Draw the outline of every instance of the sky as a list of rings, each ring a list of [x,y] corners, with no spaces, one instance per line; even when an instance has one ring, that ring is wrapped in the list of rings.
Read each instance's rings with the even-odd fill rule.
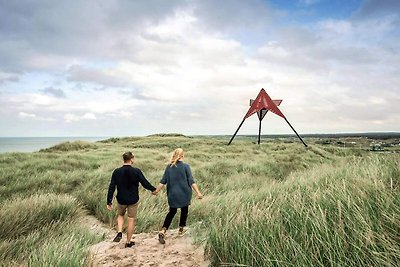
[[[378,132],[400,131],[400,0],[217,0],[145,0],[141,1],[117,0],[40,0],[24,0],[18,1],[0,0],[0,137],[45,136],[140,136],[158,133],[180,133],[190,135],[228,135],[233,134],[249,108],[249,99],[256,97],[262,87],[274,99],[283,99],[280,109],[299,134],[315,133]],[[291,134],[292,130],[283,119],[269,112],[262,122],[262,134]],[[245,121],[238,134],[258,134],[258,117],[254,115]]]

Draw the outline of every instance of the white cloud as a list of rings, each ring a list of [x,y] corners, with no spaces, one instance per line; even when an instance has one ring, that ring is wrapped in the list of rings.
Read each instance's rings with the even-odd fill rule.
[[[79,121],[80,119],[80,117],[74,114],[68,113],[66,114],[65,114],[64,118],[67,123],[73,122],[75,121]]]
[[[83,120],[95,120],[97,119],[95,114],[91,113],[86,113],[82,115],[78,115],[70,113],[68,113],[64,115],[64,118],[65,122],[69,123],[73,122],[77,122]]]
[[[82,119],[89,120],[96,120],[96,115],[92,113],[85,113],[82,117]]]
[[[24,118],[35,118],[36,116],[36,114],[23,112],[19,112],[19,117]]]
[[[26,119],[30,119],[35,121],[39,121],[52,122],[56,119],[49,117],[38,116],[38,115],[33,113],[29,113],[21,111],[21,112],[18,113],[19,118]]]

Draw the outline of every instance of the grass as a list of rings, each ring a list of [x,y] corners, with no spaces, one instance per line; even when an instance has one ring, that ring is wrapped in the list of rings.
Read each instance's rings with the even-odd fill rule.
[[[227,263],[226,265],[245,264],[251,266],[383,266],[398,266],[400,256],[400,201],[398,184],[400,175],[399,163],[394,159],[384,159],[375,156],[364,159],[355,159],[341,163],[339,167],[326,165],[320,168],[294,173],[283,182],[257,192],[260,199],[255,202],[248,198],[249,192],[241,192],[236,195],[242,209],[238,212],[237,208],[238,204],[231,201],[220,200],[222,206],[227,207],[217,223],[211,228],[207,251],[215,264]]]
[[[84,150],[95,149],[98,147],[94,144],[86,141],[75,141],[73,142],[67,142],[61,143],[49,148],[41,149],[40,152],[60,152],[73,151]]]
[[[101,241],[101,237],[90,233],[86,227],[77,224],[84,214],[84,210],[80,206],[79,202],[73,197],[68,195],[43,194],[41,195],[34,195],[24,198],[17,198],[3,202],[0,211],[0,261],[2,266],[16,265],[39,266],[83,266],[88,263],[87,246],[93,243]]]
[[[294,139],[268,139],[258,146],[248,138],[239,138],[230,146],[226,145],[228,138],[208,137],[188,137],[178,134],[160,134],[146,137],[111,138],[94,144],[81,142],[65,143],[33,153],[12,153],[0,154],[0,214],[0,261],[3,265],[54,266],[84,266],[88,264],[87,250],[90,245],[99,241],[101,237],[91,233],[78,221],[88,212],[112,227],[115,222],[116,213],[107,211],[105,207],[107,189],[111,172],[121,164],[120,156],[129,149],[135,153],[135,165],[140,168],[153,185],[158,184],[170,154],[177,147],[182,147],[186,152],[185,159],[190,165],[201,190],[205,196],[203,200],[193,200],[189,213],[188,225],[194,225],[202,241],[206,242],[206,255],[214,266],[400,266],[400,172],[399,168],[400,154],[386,153],[375,154],[368,151],[368,147],[355,147],[347,148],[315,143],[314,139],[305,140],[311,145],[307,149]],[[164,191],[157,197],[151,196],[150,192],[141,189],[136,232],[158,230],[168,208]],[[172,227],[177,227],[176,219]]]

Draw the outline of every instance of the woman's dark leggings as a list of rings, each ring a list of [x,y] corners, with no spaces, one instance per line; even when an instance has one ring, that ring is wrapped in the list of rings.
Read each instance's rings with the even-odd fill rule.
[[[177,208],[172,208],[171,206],[169,209],[169,213],[167,214],[162,227],[168,229],[174,217],[177,212]],[[188,206],[181,208],[181,213],[180,218],[179,227],[185,227],[186,225],[187,218],[188,214]]]

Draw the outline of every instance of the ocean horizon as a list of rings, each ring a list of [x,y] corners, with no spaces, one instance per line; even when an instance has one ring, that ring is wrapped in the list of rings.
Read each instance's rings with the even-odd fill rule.
[[[80,137],[0,137],[0,153],[25,152],[33,152],[38,151],[42,149],[50,147],[60,143],[70,141],[70,142],[79,140],[83,141],[94,142],[102,140],[109,138],[110,137],[93,137],[84,136]]]

